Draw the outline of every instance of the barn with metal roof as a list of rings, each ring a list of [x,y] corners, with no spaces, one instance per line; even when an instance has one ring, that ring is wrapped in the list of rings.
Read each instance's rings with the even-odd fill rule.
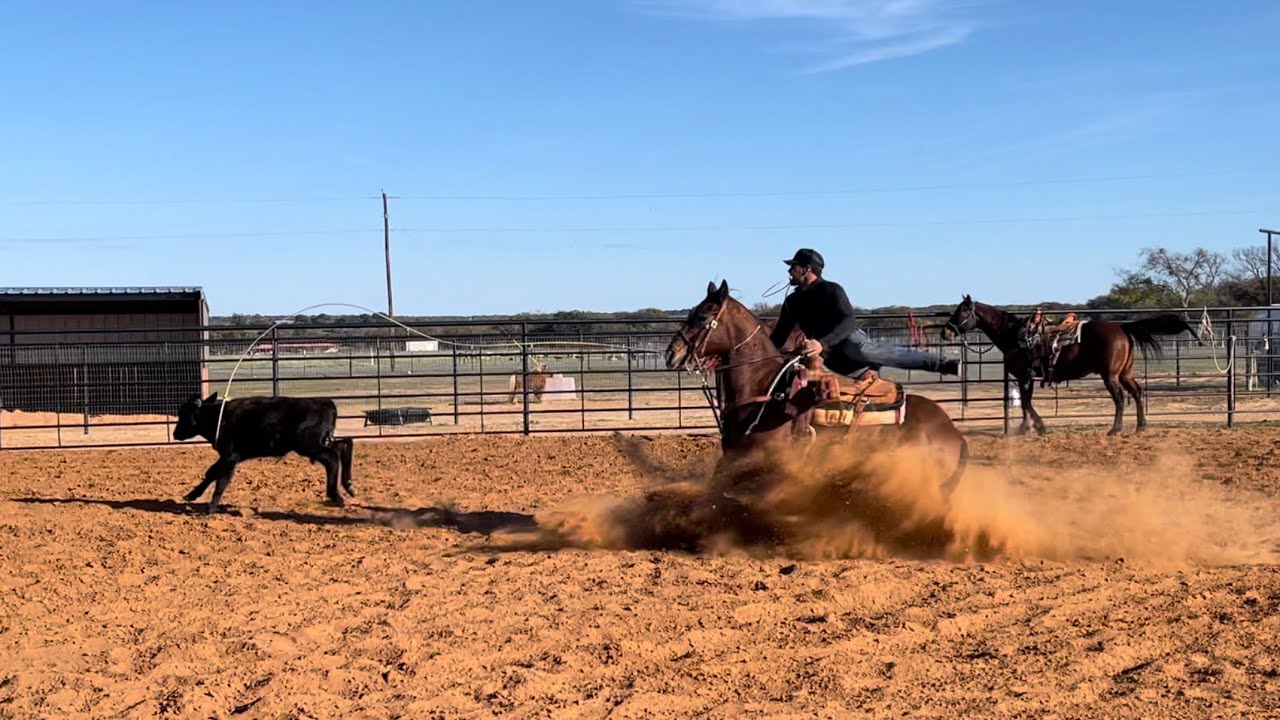
[[[209,315],[207,300],[201,287],[0,287],[0,410],[70,413],[92,416],[172,413],[189,394],[202,391],[207,375],[204,361]]]

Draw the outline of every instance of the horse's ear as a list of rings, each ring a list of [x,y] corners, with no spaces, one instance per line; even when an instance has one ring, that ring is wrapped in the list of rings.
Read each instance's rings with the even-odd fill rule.
[[[713,281],[709,281],[707,289],[707,296],[710,297],[716,293],[716,287]]]
[[[204,402],[212,404],[217,401],[218,397],[218,391],[214,391]]]
[[[972,302],[971,296],[970,295],[966,293],[964,296],[964,301],[968,302]]]
[[[721,301],[728,299],[729,295],[729,287],[726,280],[723,280],[718,290],[719,297]]]
[[[197,408],[201,406],[202,402],[201,398],[198,394],[194,394],[187,399],[186,403],[192,405]]]

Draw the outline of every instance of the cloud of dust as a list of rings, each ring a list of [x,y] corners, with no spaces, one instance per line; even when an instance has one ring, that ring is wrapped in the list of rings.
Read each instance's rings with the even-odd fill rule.
[[[851,450],[836,448],[817,456],[753,456],[680,480],[671,480],[676,473],[646,458],[636,468],[658,485],[640,497],[584,497],[539,514],[537,538],[523,544],[542,548],[661,549],[720,552],[735,550],[803,558],[879,558],[944,559],[958,562],[996,559],[1094,560],[1124,558],[1126,562],[1167,565],[1273,562],[1280,558],[1280,526],[1274,500],[1246,497],[1195,477],[1193,460],[1170,448],[1150,467],[1129,466],[1107,473],[1095,465],[1052,467],[1029,464],[970,465],[949,498],[938,489],[950,470],[919,449],[899,448],[869,459],[854,457]],[[623,454],[634,459],[644,454],[637,446],[626,446]]]
[[[1007,463],[970,472],[952,499],[949,518],[958,536],[967,538],[984,531],[1005,556],[1030,559],[1083,560],[1118,559],[1153,566],[1215,565],[1280,562],[1280,507],[1274,499],[1230,488],[1198,476],[1193,458],[1172,444],[1158,449],[1156,460],[1148,465],[1124,464],[1103,468],[1084,460],[1077,466],[1056,467]]]

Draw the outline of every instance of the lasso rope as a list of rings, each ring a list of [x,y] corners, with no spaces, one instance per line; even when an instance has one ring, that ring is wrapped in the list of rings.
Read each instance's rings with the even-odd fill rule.
[[[1235,359],[1233,356],[1228,361],[1225,369],[1219,364],[1216,353],[1216,335],[1212,325],[1212,322],[1206,306],[1205,306],[1202,313],[1198,335],[1201,342],[1205,342],[1207,336],[1211,354],[1211,358],[1219,372],[1226,375],[1232,369]],[[1235,338],[1231,335],[1230,340],[1234,343]]]
[[[482,350],[502,345],[484,345],[451,341],[435,337],[411,327],[398,320],[378,311],[356,304],[336,302],[329,302],[312,305],[280,318],[255,338],[246,348],[233,367],[227,381],[219,411],[215,432],[214,443],[218,440],[224,410],[227,402],[230,398],[230,387],[238,369],[253,348],[268,334],[280,325],[290,323],[300,315],[315,309],[325,307],[342,307],[358,309],[384,319],[404,329],[410,333],[447,346]],[[625,351],[629,353],[640,352],[654,354],[658,351],[640,350],[602,343],[561,341],[541,341],[522,344],[509,334],[502,331],[510,338],[510,342],[522,352],[528,347],[539,345],[566,345],[576,347],[595,347]]]

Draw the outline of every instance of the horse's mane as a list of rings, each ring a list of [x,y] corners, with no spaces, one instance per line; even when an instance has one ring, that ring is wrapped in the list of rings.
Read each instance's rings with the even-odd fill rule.
[[[771,337],[777,323],[777,319],[762,319],[758,316],[744,303],[731,296],[727,299],[733,303],[737,304],[747,315],[751,319],[762,327],[762,331],[766,333],[768,337]],[[797,326],[788,338],[788,340],[802,333]],[[782,348],[775,346],[775,349],[781,352]]]

